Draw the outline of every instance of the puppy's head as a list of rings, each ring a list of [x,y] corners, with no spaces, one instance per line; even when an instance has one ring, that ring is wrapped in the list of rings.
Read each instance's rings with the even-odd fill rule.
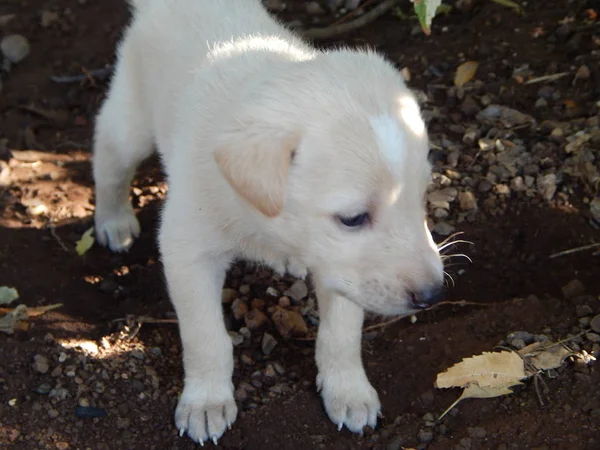
[[[329,76],[321,78],[318,65],[304,76],[313,84],[303,92],[300,78],[295,84],[278,83],[256,104],[236,124],[215,153],[215,158],[222,172],[237,193],[270,220],[269,228],[311,271],[323,288],[344,296],[370,311],[381,314],[404,314],[430,306],[439,299],[443,282],[443,268],[439,253],[426,224],[426,189],[431,177],[431,168],[428,161],[428,140],[418,104],[395,71],[377,60],[380,67],[371,67],[365,78],[376,85],[368,86],[358,77],[346,83],[331,80],[336,63],[324,71]]]

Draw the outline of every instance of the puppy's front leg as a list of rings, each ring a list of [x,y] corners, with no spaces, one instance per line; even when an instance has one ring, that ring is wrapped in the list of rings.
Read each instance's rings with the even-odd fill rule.
[[[361,359],[361,337],[364,312],[358,305],[342,297],[320,289],[318,281],[316,284],[319,307],[320,321],[316,345],[316,360],[318,368],[317,386],[321,393],[325,408],[331,420],[341,429],[344,425],[353,432],[362,434],[364,426],[368,425],[374,428],[381,408],[377,393],[368,381]]]
[[[224,325],[221,303],[221,292],[229,259],[198,248],[203,246],[198,239],[187,239],[181,222],[171,222],[167,205],[161,232],[161,248],[169,290],[178,318],[183,350],[183,361],[185,373],[184,389],[175,412],[175,422],[182,436],[186,432],[190,437],[201,444],[210,439],[216,442],[236,418],[237,410],[233,395],[232,375],[233,371],[233,345]]]

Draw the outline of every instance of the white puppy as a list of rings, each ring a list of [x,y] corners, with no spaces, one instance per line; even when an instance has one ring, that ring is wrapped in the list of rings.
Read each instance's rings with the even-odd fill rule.
[[[170,295],[179,319],[186,384],[175,413],[176,426],[196,441],[217,440],[237,415],[232,379],[233,363],[232,344],[222,321],[221,292],[226,272],[233,259],[242,258],[265,263],[281,271],[290,266],[301,276],[307,267],[314,277],[320,310],[320,324],[316,348],[317,382],[327,413],[335,424],[360,433],[365,425],[375,426],[380,409],[379,397],[367,379],[361,360],[361,328],[365,309],[380,314],[405,314],[436,302],[444,277],[439,253],[426,226],[424,198],[430,175],[427,134],[416,102],[395,68],[375,53],[343,49],[325,52],[317,51],[271,18],[258,0],[135,0],[133,18],[119,47],[115,74],[106,100],[97,118],[93,166],[96,189],[95,225],[98,241],[116,251],[127,250],[141,230],[129,201],[129,187],[136,168],[157,147],[168,175],[169,191],[162,217],[159,241]]]

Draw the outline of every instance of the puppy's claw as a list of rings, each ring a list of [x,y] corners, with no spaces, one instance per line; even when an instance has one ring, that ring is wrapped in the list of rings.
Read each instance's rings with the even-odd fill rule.
[[[215,436],[212,437],[212,441],[216,447],[217,444],[218,446],[218,438]]]
[[[340,422],[338,425],[338,431],[341,431],[343,427],[343,422]]]
[[[182,437],[184,436],[186,430],[183,428],[182,427],[179,431],[179,436]]]
[[[200,446],[204,447],[202,446],[204,446],[204,442],[201,438],[199,441]]]

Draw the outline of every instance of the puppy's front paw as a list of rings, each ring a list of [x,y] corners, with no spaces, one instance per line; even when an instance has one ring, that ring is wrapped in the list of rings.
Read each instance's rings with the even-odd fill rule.
[[[308,274],[308,270],[306,266],[305,266],[294,258],[290,258],[287,263],[287,272],[294,277],[300,279],[305,280]]]
[[[218,440],[227,429],[231,427],[237,416],[237,408],[233,395],[233,387],[230,381],[223,380],[213,383],[197,380],[191,381],[187,380],[184,389],[175,412],[175,423],[182,437],[186,432],[190,438],[202,445],[210,439],[216,444]]]
[[[127,251],[133,243],[134,239],[138,237],[140,233],[140,226],[131,205],[123,205],[115,211],[108,212],[97,209],[95,216],[95,231],[96,237],[99,243],[104,246],[108,246],[113,252],[120,252]]]
[[[340,431],[344,425],[352,432],[362,434],[366,425],[375,428],[381,407],[377,392],[373,389],[362,369],[343,372],[338,372],[325,375],[319,374],[317,378],[317,386],[321,393],[326,411],[330,419],[337,425]]]

